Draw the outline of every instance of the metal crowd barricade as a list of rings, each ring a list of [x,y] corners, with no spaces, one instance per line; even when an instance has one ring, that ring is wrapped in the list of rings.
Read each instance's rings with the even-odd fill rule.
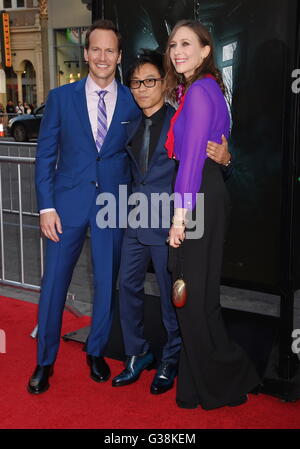
[[[43,239],[39,230],[39,222],[35,196],[34,171],[36,143],[19,143],[4,141],[0,141],[0,242],[1,246],[0,257],[0,284],[40,291],[40,281],[44,271],[44,250]],[[74,304],[75,294],[68,293],[66,308],[77,316],[82,316]],[[27,245],[27,255],[23,248],[26,243],[25,233],[31,231]],[[25,268],[31,270],[31,281],[26,275]],[[37,328],[35,328],[31,336],[35,337]],[[17,227],[17,236],[13,233]]]
[[[34,182],[34,167],[35,161],[36,143],[24,143],[6,142],[2,141],[0,144],[0,230],[1,252],[1,273],[0,282],[4,284],[36,290],[40,289],[39,283],[28,282],[25,278],[24,237],[24,227],[29,227],[38,231],[38,215],[36,208]],[[43,273],[43,240],[39,233],[39,254],[34,255],[39,258],[40,273],[38,275],[39,280]],[[9,275],[7,272],[7,263],[12,260],[15,261],[15,271]],[[19,240],[19,244],[15,241],[11,228],[18,226]],[[25,218],[31,218],[31,224],[24,223]],[[18,265],[20,273],[18,277],[17,269]],[[31,263],[28,259],[26,263]],[[8,246],[7,251],[5,246]]]

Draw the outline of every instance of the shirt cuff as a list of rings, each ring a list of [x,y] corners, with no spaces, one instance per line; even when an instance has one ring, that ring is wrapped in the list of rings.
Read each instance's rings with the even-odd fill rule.
[[[40,215],[45,213],[48,212],[52,211],[54,212],[57,210],[54,208],[46,208],[48,209],[43,209],[39,211]]]

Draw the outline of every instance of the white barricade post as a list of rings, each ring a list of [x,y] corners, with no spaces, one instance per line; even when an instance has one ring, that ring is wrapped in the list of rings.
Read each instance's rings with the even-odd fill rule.
[[[0,354],[2,354],[6,353],[6,334],[4,330],[0,329]]]

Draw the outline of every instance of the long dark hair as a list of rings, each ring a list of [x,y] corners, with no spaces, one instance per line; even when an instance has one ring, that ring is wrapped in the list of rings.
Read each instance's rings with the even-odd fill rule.
[[[192,83],[198,79],[200,79],[206,74],[210,74],[214,76],[224,95],[226,95],[226,90],[221,73],[216,66],[214,58],[214,48],[211,34],[203,24],[197,21],[191,20],[182,20],[177,22],[170,35],[168,41],[164,60],[166,75],[166,91],[167,95],[171,100],[176,101],[176,94],[178,85],[183,84],[186,90]],[[196,69],[194,74],[190,78],[186,80],[184,76],[176,72],[170,57],[170,43],[173,39],[176,32],[180,27],[187,27],[193,30],[198,37],[201,46],[206,46],[207,44],[210,48],[210,52],[208,56],[204,58],[202,64]]]

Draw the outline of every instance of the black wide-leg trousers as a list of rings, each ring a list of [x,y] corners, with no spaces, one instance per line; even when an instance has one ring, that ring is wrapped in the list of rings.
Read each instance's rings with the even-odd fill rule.
[[[200,405],[207,410],[223,406],[246,394],[259,384],[260,380],[252,363],[242,348],[230,339],[223,321],[220,303],[220,284],[225,233],[230,210],[230,201],[219,166],[208,158],[205,163],[201,188],[200,192],[204,193],[204,233],[201,239],[186,239],[182,245],[182,258],[184,278],[187,284],[188,292],[188,299],[186,305],[182,308],[176,310],[183,342],[180,358],[176,400],[192,405]],[[178,249],[170,249],[174,252]]]

